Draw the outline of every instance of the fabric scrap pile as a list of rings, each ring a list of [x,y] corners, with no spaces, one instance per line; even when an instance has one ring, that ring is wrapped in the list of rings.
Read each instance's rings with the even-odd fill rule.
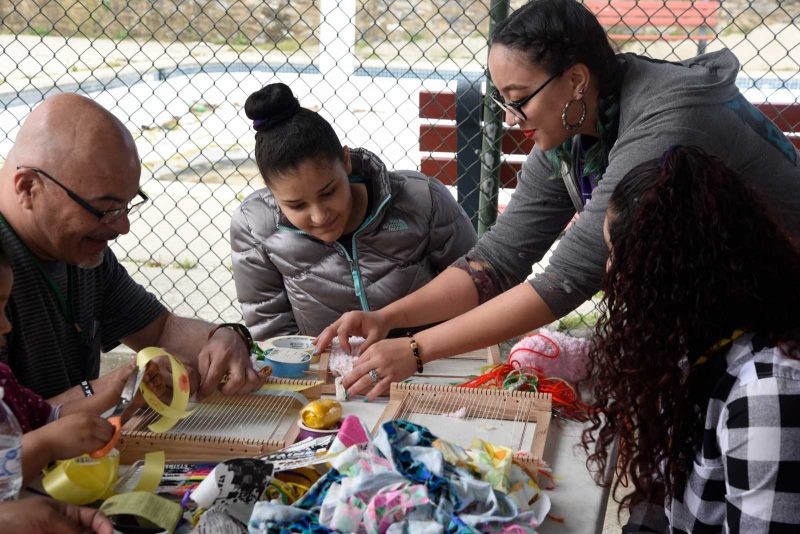
[[[304,496],[292,505],[262,501],[255,504],[249,523],[250,533],[282,532],[326,533],[330,532],[431,533],[456,533],[461,534],[481,532],[533,533],[549,512],[550,502],[523,468],[514,463],[512,451],[480,442],[468,450],[436,438],[428,429],[405,420],[393,420],[382,425],[374,439],[364,444],[353,444],[329,460],[332,468],[310,488]]]

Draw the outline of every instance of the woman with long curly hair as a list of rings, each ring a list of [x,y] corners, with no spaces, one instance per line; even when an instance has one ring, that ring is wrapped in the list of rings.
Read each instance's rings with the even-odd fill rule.
[[[610,253],[603,285],[605,314],[596,327],[596,342],[590,354],[594,374],[596,409],[582,443],[588,450],[595,444],[588,463],[601,474],[613,457],[609,452],[615,439],[620,439],[616,486],[631,480],[634,489],[620,501],[631,509],[631,521],[624,531],[665,532],[665,518],[672,532],[721,531],[740,532],[796,532],[800,521],[800,405],[800,252],[752,191],[719,160],[694,147],[672,147],[659,159],[636,166],[622,179],[609,200],[604,232]],[[667,508],[649,506],[663,498]]]

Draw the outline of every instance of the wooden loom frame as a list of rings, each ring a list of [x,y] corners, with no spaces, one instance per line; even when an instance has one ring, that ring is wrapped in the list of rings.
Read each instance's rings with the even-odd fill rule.
[[[499,348],[496,344],[485,349],[481,349],[443,359],[449,361],[465,361],[470,363],[483,362],[487,365],[496,365],[501,363],[501,356]],[[328,371],[329,352],[327,351],[320,357],[318,371],[309,371],[309,373],[319,376],[319,379],[325,382],[322,386],[321,394],[332,395],[336,395],[334,380],[335,377]],[[455,381],[460,379],[465,382],[466,378],[463,376],[448,374],[442,374],[434,372],[423,372],[422,374],[413,376],[412,379],[420,379],[424,381],[427,378],[451,378]],[[429,364],[435,366],[439,359]],[[410,349],[409,351],[409,357],[411,357]]]
[[[262,456],[280,449],[295,442],[300,430],[295,418],[285,435],[268,439],[252,438],[247,439],[230,437],[174,433],[170,431],[163,433],[154,433],[146,428],[153,413],[148,407],[137,411],[123,426],[119,446],[121,463],[130,464],[155,450],[164,450],[167,460],[171,462],[217,462],[229,458]],[[210,404],[229,404],[235,408],[246,399],[250,406],[267,405],[275,400],[275,395],[256,393],[245,395],[237,395],[225,396],[218,392],[200,402],[198,406]],[[320,398],[321,383],[316,380],[300,380],[269,377],[266,383],[286,385],[294,387],[305,386],[298,392],[310,400]],[[274,427],[265,429],[266,434],[277,432],[283,420],[279,415]],[[298,411],[301,403],[297,398],[291,405],[297,405]],[[184,420],[189,422],[191,415]]]
[[[513,451],[524,453],[515,456],[521,461],[535,467],[543,454],[552,413],[552,396],[548,393],[543,393],[437,385],[432,384],[394,383],[391,385],[390,400],[373,430],[373,434],[383,423],[396,419],[406,413],[424,413],[445,417],[448,423],[464,422],[469,420],[448,417],[444,414],[462,407],[465,397],[475,404],[468,403],[467,418],[476,416],[482,419],[490,419],[512,421],[520,421],[525,425],[532,422],[536,424],[529,451]],[[480,410],[481,414],[475,414],[472,406]],[[524,428],[520,437],[521,442],[526,432]],[[431,401],[419,402],[426,397]],[[423,410],[412,410],[408,408],[423,408]],[[524,414],[524,419],[518,419],[520,414]],[[437,429],[430,429],[435,435]],[[511,449],[515,449],[514,444],[510,444]],[[506,445],[501,443],[493,443],[497,445]]]

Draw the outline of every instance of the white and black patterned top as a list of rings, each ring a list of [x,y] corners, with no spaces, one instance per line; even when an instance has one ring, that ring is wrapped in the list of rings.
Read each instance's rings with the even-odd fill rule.
[[[631,519],[623,532],[661,532],[684,533],[724,532],[739,533],[800,533],[800,361],[786,357],[777,347],[769,347],[758,337],[751,334],[739,338],[726,355],[727,369],[711,396],[706,416],[704,441],[698,452],[683,495],[674,497],[664,516],[664,508],[653,505],[636,507],[631,513]]]

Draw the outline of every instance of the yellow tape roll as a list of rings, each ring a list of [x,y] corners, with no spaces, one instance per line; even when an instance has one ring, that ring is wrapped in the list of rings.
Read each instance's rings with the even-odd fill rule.
[[[100,507],[100,511],[110,517],[118,515],[133,515],[140,519],[144,526],[156,526],[170,533],[174,531],[181,517],[183,511],[179,503],[158,496],[150,492],[135,491],[125,494],[114,496],[106,500]]]
[[[118,480],[119,462],[119,452],[115,449],[105,457],[96,460],[86,455],[57,463],[52,469],[44,471],[42,483],[45,490],[53,498],[76,505],[83,505],[110,497],[113,493],[112,489]],[[142,371],[151,360],[165,355],[171,364],[173,397],[169,405],[164,404],[143,382],[140,386],[145,403],[162,417],[148,427],[152,431],[158,433],[167,431],[181,419],[191,414],[187,409],[190,392],[188,372],[181,362],[161,348],[147,347],[137,354],[137,366]],[[164,451],[157,451],[145,455],[143,470],[135,491],[153,492],[157,488],[163,474],[165,459]]]
[[[111,453],[101,459],[93,459],[87,455],[59,462],[50,470],[45,470],[42,485],[46,492],[55,499],[76,505],[84,505],[110,497],[113,493],[112,489],[118,478],[119,464],[119,453],[115,448]],[[143,471],[135,490],[153,492],[157,488],[163,473],[165,462],[165,455],[163,451],[157,451],[145,455]]]
[[[149,388],[146,384],[142,382],[141,389],[143,397],[148,406],[162,417],[147,427],[152,431],[158,433],[164,432],[170,429],[181,419],[191,414],[187,409],[190,393],[190,387],[188,373],[182,363],[176,358],[161,348],[153,347],[147,347],[137,354],[136,362],[139,369],[143,370],[147,364],[154,359],[163,356],[167,357],[171,365],[173,397],[171,402],[168,406],[160,400]]]

